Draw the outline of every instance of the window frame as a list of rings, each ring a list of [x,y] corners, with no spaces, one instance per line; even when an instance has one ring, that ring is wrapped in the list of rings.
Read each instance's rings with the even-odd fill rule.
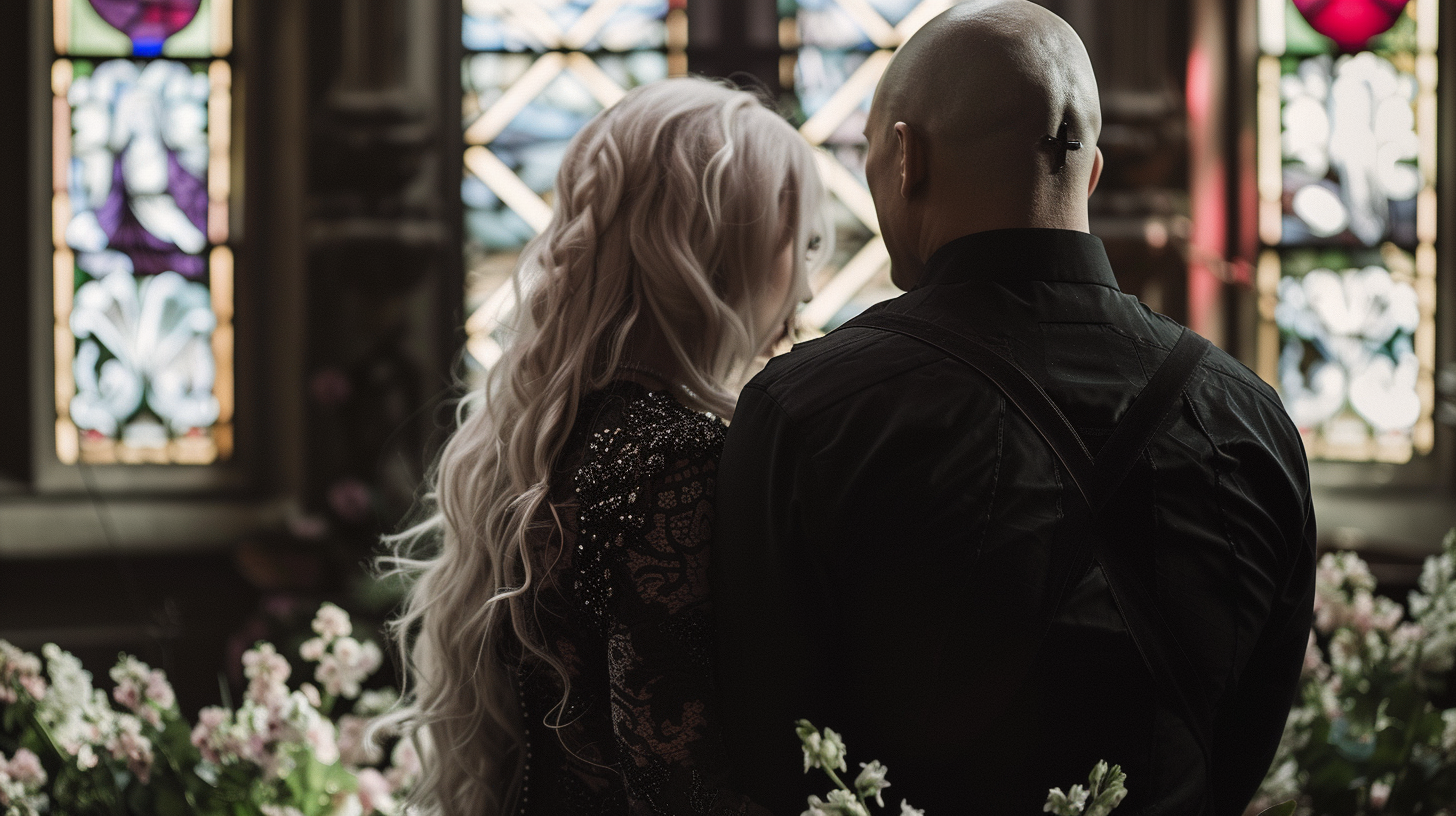
[[[249,302],[253,280],[243,245],[245,210],[242,180],[251,169],[243,157],[248,118],[245,27],[238,24],[253,10],[250,0],[233,0],[233,46],[229,56],[204,58],[208,62],[225,58],[232,67],[229,153],[232,181],[229,203],[229,246],[233,256],[233,317],[234,446],[229,458],[206,464],[65,464],[57,455],[53,258],[51,207],[53,177],[51,69],[57,59],[88,59],[54,53],[54,3],[67,0],[32,0],[30,36],[30,214],[29,276],[30,280],[30,416],[29,420],[30,488],[38,494],[85,494],[117,496],[240,493],[252,487],[257,429],[249,344],[251,316],[238,307]]]

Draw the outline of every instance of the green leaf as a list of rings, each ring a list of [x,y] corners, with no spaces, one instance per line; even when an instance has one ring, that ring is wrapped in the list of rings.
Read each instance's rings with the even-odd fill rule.
[[[1273,806],[1261,812],[1258,816],[1293,816],[1297,806],[1295,800],[1289,800]]]

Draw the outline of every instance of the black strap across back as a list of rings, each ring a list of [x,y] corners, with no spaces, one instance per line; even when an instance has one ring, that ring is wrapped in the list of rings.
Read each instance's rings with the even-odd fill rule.
[[[1184,392],[1211,346],[1207,340],[1185,328],[1171,352],[1136,398],[1095,457],[1062,411],[1024,369],[979,340],[908,314],[878,311],[859,316],[845,325],[903,335],[935,348],[986,376],[1030,422],[1057,458],[1070,480],[1078,501],[1069,502],[1057,534],[1057,552],[1052,553],[1051,582],[1036,630],[1039,645],[1067,594],[1095,563],[1101,565],[1121,615],[1150,673],[1189,726],[1207,756],[1211,705],[1195,693],[1198,681],[1193,668],[1160,611],[1154,589],[1135,579],[1131,553],[1113,536],[1103,534],[1100,514],[1150,443],[1177,414]]]

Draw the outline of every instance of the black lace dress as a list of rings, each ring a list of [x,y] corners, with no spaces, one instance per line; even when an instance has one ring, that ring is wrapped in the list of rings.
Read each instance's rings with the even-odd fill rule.
[[[530,755],[522,814],[549,816],[768,814],[724,785],[727,775],[715,714],[707,569],[714,516],[715,473],[726,429],[719,420],[684,407],[665,392],[651,392],[636,383],[619,381],[585,398],[553,479],[552,506],[563,532],[535,550],[538,581],[535,628],[542,642],[565,666],[571,685],[565,706],[559,674],[538,659],[523,658],[517,675]]]

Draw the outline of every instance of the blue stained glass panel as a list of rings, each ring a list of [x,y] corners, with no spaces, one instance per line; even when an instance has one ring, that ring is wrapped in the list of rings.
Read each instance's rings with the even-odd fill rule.
[[[834,0],[797,0],[794,10],[797,20],[800,40],[804,45],[830,49],[874,50],[878,47],[870,40],[859,23]],[[868,0],[869,5],[892,25],[899,23],[922,0]]]
[[[464,48],[474,51],[539,52],[559,47],[558,43],[546,41],[542,32],[567,32],[593,4],[592,0],[572,0],[553,2],[542,0],[465,0],[462,33]],[[662,49],[666,43],[666,30],[663,20],[668,11],[668,0],[628,0],[607,19],[600,30],[579,50],[623,52],[645,49]]]

